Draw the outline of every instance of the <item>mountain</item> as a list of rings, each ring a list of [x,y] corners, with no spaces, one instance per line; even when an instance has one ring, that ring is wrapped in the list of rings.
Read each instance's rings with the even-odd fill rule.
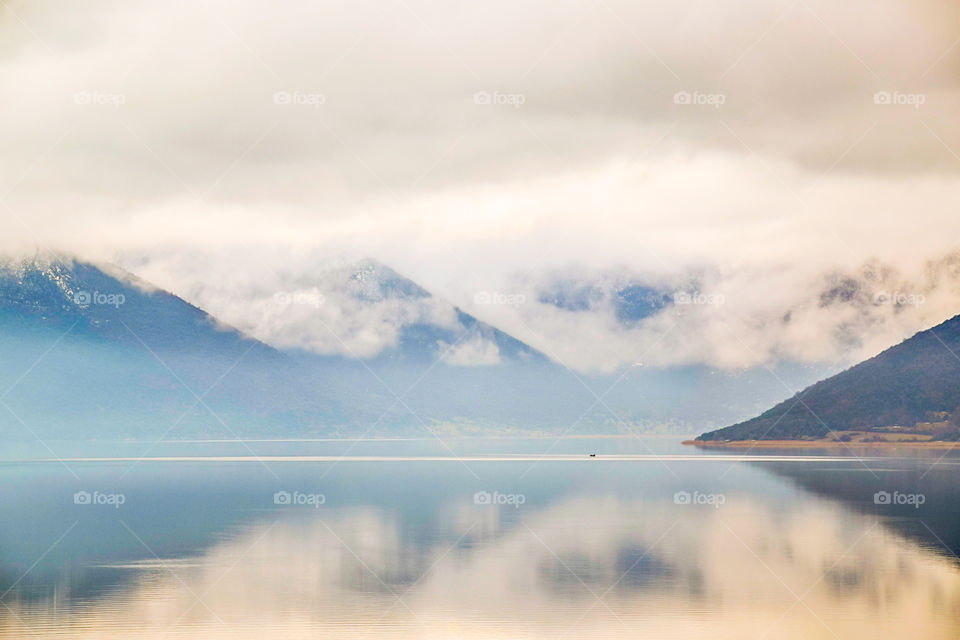
[[[782,388],[778,379],[759,369],[730,373],[702,367],[649,368],[638,366],[608,374],[587,375],[570,370],[523,342],[438,297],[384,265],[366,260],[312,275],[296,271],[295,279],[264,291],[218,291],[207,301],[221,309],[251,304],[266,327],[280,327],[268,344],[259,333],[260,325],[233,327],[208,312],[209,306],[157,288],[122,269],[53,256],[39,256],[30,260],[0,262],[0,395],[0,440],[286,437],[514,432],[593,433],[687,432],[742,417],[775,398]],[[624,286],[611,294],[624,301],[624,316],[639,316],[658,301],[657,294]],[[789,363],[777,369],[778,376],[799,388],[816,371]],[[308,335],[348,341],[350,353],[318,353]],[[362,350],[366,341],[379,346],[368,354]]]
[[[224,437],[261,431],[265,422],[277,430],[327,430],[346,421],[334,389],[307,384],[307,378],[290,356],[219,323],[208,314],[171,294],[155,289],[126,272],[58,258],[40,257],[30,260],[9,262],[0,266],[0,358],[6,364],[0,371],[0,437],[7,439],[38,438],[190,436],[206,434]]]
[[[596,311],[609,308],[622,326],[626,328],[634,327],[644,320],[666,310],[707,295],[702,289],[703,284],[695,274],[682,274],[671,283],[661,282],[654,284],[636,274],[622,270],[607,272],[592,272],[585,270],[575,270],[569,273],[547,274],[531,284],[537,293],[537,299],[539,303],[553,306],[561,310],[577,312]]]
[[[470,354],[456,348],[462,345],[473,346],[477,352],[473,360],[460,361],[464,365],[527,362],[547,363],[547,356],[519,340],[463,311],[448,302],[440,300],[411,280],[375,260],[365,259],[334,271],[322,280],[327,287],[336,287],[361,302],[374,305],[390,301],[430,301],[443,309],[447,321],[443,322],[429,316],[414,316],[399,328],[396,344],[383,350],[373,360],[396,360],[400,359],[429,360],[441,357],[448,361],[458,355],[466,359]]]
[[[544,412],[545,393],[563,370],[524,343],[454,307],[443,313],[443,322],[416,321],[401,326],[395,344],[372,357],[323,356],[296,348],[275,348],[219,321],[203,310],[116,267],[95,265],[56,256],[38,256],[30,260],[0,262],[0,358],[7,365],[0,370],[0,440],[117,438],[276,437],[417,433],[449,422],[485,428],[519,425],[525,429],[555,426],[587,404],[585,389],[573,389]],[[340,274],[346,290],[362,304],[424,298],[434,305],[447,305],[386,266],[365,262]]]
[[[625,324],[639,321],[656,313],[673,304],[673,292],[659,289],[634,282],[609,279],[585,280],[562,278],[543,284],[538,292],[538,301],[543,304],[548,304],[567,311],[592,311],[606,304],[612,306],[618,320]]]
[[[723,429],[704,433],[697,440],[723,440],[820,438],[835,430],[868,430],[891,426],[914,427],[917,423],[941,421],[960,407],[960,315],[930,329],[921,332],[872,358],[809,387],[754,418]]]
[[[824,370],[794,363],[779,365],[774,376],[762,368],[730,372],[703,366],[655,368],[633,365],[608,374],[575,372],[523,342],[434,295],[411,280],[375,260],[367,259],[304,275],[300,273],[276,284],[279,289],[323,297],[316,307],[291,305],[283,310],[283,330],[270,325],[276,337],[296,326],[296,339],[308,335],[330,336],[329,328],[337,324],[348,337],[360,331],[342,318],[347,315],[367,318],[385,334],[395,332],[394,341],[372,356],[355,358],[318,355],[303,347],[287,348],[305,362],[314,361],[354,387],[370,386],[387,393],[387,406],[377,405],[375,414],[395,405],[384,420],[407,421],[418,428],[456,425],[466,431],[504,428],[595,433],[686,432],[748,415],[781,395],[783,380],[799,388]],[[624,272],[599,277],[575,273],[546,282],[536,291],[540,301],[576,313],[611,307],[625,327],[675,305],[678,291],[641,284]],[[243,296],[219,290],[208,300],[226,311],[238,307]],[[697,282],[687,279],[678,294],[697,295]],[[244,327],[262,339],[277,344],[255,324]],[[272,308],[272,291],[258,293]]]

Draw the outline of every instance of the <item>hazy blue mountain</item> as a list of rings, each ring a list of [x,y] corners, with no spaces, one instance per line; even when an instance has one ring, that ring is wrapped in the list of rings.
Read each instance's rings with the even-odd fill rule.
[[[856,429],[890,426],[912,427],[919,422],[930,420],[935,414],[955,412],[960,404],[960,315],[912,337],[853,367],[804,389],[791,398],[778,404],[753,419],[701,435],[701,440],[788,439],[806,437],[821,437],[833,430]]]
[[[0,271],[0,353],[6,365],[0,372],[0,396],[7,407],[0,406],[0,434],[6,438],[108,437],[158,435],[167,432],[170,437],[257,432],[288,429],[326,430],[345,421],[333,391],[311,384],[289,356],[218,323],[205,312],[168,293],[152,289],[121,270],[106,271],[93,265],[56,259],[40,258],[6,264]]]
[[[758,368],[733,374],[700,367],[653,369],[638,367],[608,375],[586,375],[568,370],[522,342],[451,305],[444,323],[417,321],[401,328],[395,345],[368,359],[320,355],[301,349],[277,349],[222,324],[206,312],[119,269],[51,257],[0,264],[0,359],[0,439],[148,438],[192,438],[201,437],[425,434],[432,431],[485,432],[492,430],[593,432],[690,431],[742,418],[785,394],[782,379],[794,389],[808,383],[817,370],[790,364],[777,368],[777,378]],[[339,276],[358,301],[429,299],[441,307],[446,303],[387,267],[368,261],[346,268]],[[494,355],[490,358],[462,358],[462,347]],[[637,291],[632,305],[648,304]]]
[[[373,360],[395,360],[400,359],[431,360],[442,356],[446,347],[463,343],[468,337],[495,345],[500,362],[523,362],[532,361],[547,362],[546,356],[519,340],[451,305],[456,318],[455,326],[443,326],[435,323],[417,322],[404,325],[400,330],[396,346],[386,349]],[[342,278],[347,278],[347,289],[361,300],[374,303],[384,300],[405,300],[433,298],[432,294],[387,266],[369,258],[340,270]]]
[[[451,305],[457,320],[454,327],[421,321],[402,327],[395,347],[388,348],[375,357],[362,360],[298,353],[300,360],[322,362],[323,371],[337,371],[336,377],[356,388],[371,386],[385,392],[387,405],[396,405],[384,420],[411,421],[415,427],[451,422],[467,427],[568,430],[572,432],[638,432],[649,429],[689,432],[746,416],[824,374],[824,368],[790,363],[775,366],[773,375],[763,367],[731,373],[700,365],[660,369],[635,366],[609,374],[587,374],[571,371],[526,344]],[[674,291],[660,290],[621,276],[595,280],[561,279],[541,289],[540,297],[567,310],[586,311],[612,303],[625,326],[674,305]],[[386,266],[369,259],[340,269],[333,277],[325,273],[314,283],[298,283],[346,290],[372,304],[385,300],[421,301],[433,297],[428,291]],[[496,363],[467,365],[450,361],[449,353],[476,340],[496,345]],[[696,293],[695,282],[683,291]]]
[[[656,314],[674,304],[674,291],[656,287],[634,281],[624,276],[607,276],[601,275],[593,278],[579,278],[563,277],[541,285],[538,292],[538,301],[543,304],[547,304],[569,311],[594,311],[606,305],[612,306],[618,319],[626,326]]]

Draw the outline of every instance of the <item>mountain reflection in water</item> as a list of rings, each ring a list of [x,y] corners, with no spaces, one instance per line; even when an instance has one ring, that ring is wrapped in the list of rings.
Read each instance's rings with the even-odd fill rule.
[[[614,638],[956,638],[960,632],[960,564],[937,539],[952,539],[944,514],[955,511],[956,496],[937,487],[955,484],[951,467],[924,476],[911,466],[874,475],[857,471],[857,464],[677,463],[665,470],[656,465],[543,463],[518,483],[528,464],[504,462],[477,467],[485,484],[479,484],[454,463],[426,463],[414,467],[353,463],[328,473],[308,464],[283,479],[290,486],[324,485],[332,497],[318,509],[265,506],[255,466],[208,466],[202,471],[172,466],[146,467],[123,509],[76,510],[78,525],[47,518],[34,495],[4,506],[0,636],[94,638]],[[883,512],[868,500],[879,486],[908,488],[925,482],[933,503],[912,512]],[[471,491],[497,486],[526,492],[522,506],[475,504]],[[722,504],[677,504],[674,493],[699,490],[722,491]],[[163,479],[163,491],[179,494],[192,486],[196,500],[144,500],[144,492]],[[64,529],[70,531],[48,556],[37,557]],[[28,532],[37,539],[29,551],[16,549]],[[35,468],[21,474],[50,475]]]
[[[403,545],[397,516],[381,509],[355,508],[261,524],[187,562],[137,567],[139,575],[128,587],[101,599],[64,606],[55,599],[21,605],[9,603],[2,619],[6,637],[23,637],[55,631],[69,637],[289,637],[423,637],[614,637],[628,634],[662,638],[826,637],[919,638],[955,637],[960,625],[960,571],[944,557],[906,544],[873,521],[853,517],[828,504],[810,505],[786,515],[744,496],[715,509],[691,509],[680,513],[674,504],[574,498],[531,514],[507,531],[500,528],[496,511],[448,506],[443,515],[443,535],[425,545]]]

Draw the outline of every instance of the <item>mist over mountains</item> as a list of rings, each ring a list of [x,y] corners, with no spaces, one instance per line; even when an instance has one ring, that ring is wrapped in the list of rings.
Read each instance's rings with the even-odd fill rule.
[[[48,248],[93,264],[116,263],[177,300],[153,294],[130,304],[183,306],[210,317],[208,357],[185,366],[181,379],[206,389],[252,340],[261,343],[203,399],[207,405],[252,402],[280,424],[302,432],[413,424],[448,425],[526,420],[599,425],[726,424],[958,313],[958,112],[957,6],[929,0],[887,2],[881,10],[820,0],[782,7],[754,0],[706,7],[629,2],[509,4],[487,12],[424,0],[409,5],[286,3],[282,20],[264,3],[117,3],[94,0],[72,11],[47,0],[6,2],[0,109],[12,126],[1,150],[0,255]],[[55,314],[23,315],[16,292],[1,302],[15,317],[9,334],[37,332],[11,343],[10,353],[31,363],[79,312],[84,318],[53,350],[104,348],[135,374],[116,383],[136,386],[146,366],[170,374],[119,322],[123,307],[97,317],[50,298]],[[272,394],[266,382],[235,398],[225,388],[263,348],[292,379]],[[154,353],[179,358],[201,330],[178,310]],[[190,407],[195,400],[175,379],[160,386]],[[7,396],[26,395],[46,356]],[[78,412],[88,416],[108,411],[105,397]],[[339,251],[352,259],[330,264]]]
[[[0,437],[14,439],[257,437],[498,433],[688,433],[737,422],[738,427],[705,435],[709,438],[749,432],[750,437],[784,437],[819,433],[826,428],[792,399],[749,422],[738,422],[834,371],[830,365],[787,361],[744,369],[720,369],[703,365],[651,366],[642,360],[605,372],[577,371],[564,361],[562,345],[545,341],[542,350],[458,307],[375,259],[329,261],[324,269],[279,274],[269,288],[243,280],[212,282],[186,294],[226,313],[223,319],[116,266],[94,264],[40,253],[32,259],[9,260],[0,267],[0,352],[8,365],[1,374],[3,419]],[[711,289],[711,273],[690,274],[672,281],[641,280],[626,271],[593,274],[580,271],[531,280],[522,293],[477,291],[474,308],[518,310],[530,304],[582,319],[584,332],[594,331],[590,319],[603,314],[625,333],[668,318],[677,324],[722,311],[727,301]],[[875,265],[859,273],[826,275],[812,305],[847,318],[831,337],[839,345],[858,345],[875,312],[906,314],[926,303],[922,287],[909,296],[898,291],[896,272]],[[833,426],[920,419],[930,410],[953,411],[920,402],[929,384],[899,385],[909,397],[888,393],[888,383],[869,383],[869,404],[881,413],[862,417],[848,401],[819,402],[820,389],[836,387],[849,396],[848,385],[827,381],[807,392]],[[949,386],[949,362],[932,365],[917,364]],[[935,272],[951,283],[957,272],[956,261],[944,261]],[[830,407],[847,406],[841,415]],[[898,374],[902,362],[885,379]]]
[[[397,326],[386,347],[369,356],[318,353],[302,346],[266,343],[221,321],[207,312],[116,267],[100,266],[63,258],[40,257],[5,263],[0,271],[0,354],[9,365],[0,375],[5,416],[0,425],[4,439],[260,437],[324,435],[383,435],[444,433],[541,432],[562,433],[685,432],[749,414],[761,404],[784,396],[786,386],[804,383],[820,373],[814,368],[788,364],[778,367],[776,377],[761,369],[729,373],[704,367],[647,368],[640,363],[608,375],[587,375],[571,370],[540,351],[443,300],[384,265],[368,260],[345,266],[295,290],[276,291],[270,298],[269,322],[281,323],[289,312],[292,331],[333,297],[350,297],[357,307],[377,314],[413,305],[424,312],[403,317],[413,320]],[[630,289],[620,297],[626,321],[668,301],[659,294]],[[358,340],[385,340],[375,335]]]
[[[960,287],[960,260],[955,252],[927,260],[914,269],[903,269],[894,262],[868,260],[848,268],[797,269],[734,267],[710,264],[672,270],[588,264],[547,265],[501,273],[495,268],[464,272],[453,258],[445,269],[398,260],[360,260],[352,253],[246,251],[157,251],[144,254],[126,253],[116,257],[120,265],[270,345],[352,357],[373,357],[395,345],[404,326],[424,323],[452,327],[457,324],[454,308],[478,318],[582,375],[612,375],[637,362],[656,369],[700,365],[733,372],[784,361],[836,369],[872,356],[912,334],[954,315]],[[362,294],[359,274],[363,264],[389,265],[431,296]],[[490,344],[474,341],[457,354],[459,362],[494,362],[498,356]],[[277,305],[278,295],[299,304]]]

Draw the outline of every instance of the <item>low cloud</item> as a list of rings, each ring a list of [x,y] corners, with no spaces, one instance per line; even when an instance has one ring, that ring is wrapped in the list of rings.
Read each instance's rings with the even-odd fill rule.
[[[450,345],[441,342],[440,346],[444,361],[450,364],[462,366],[487,366],[501,363],[499,348],[495,342],[486,339],[478,333],[463,341]]]
[[[224,321],[280,346],[372,356],[395,343],[399,328],[425,319],[449,326],[455,304],[584,370],[609,370],[638,359],[664,365],[698,362],[733,368],[778,359],[833,361],[867,354],[956,313],[951,280],[925,281],[929,263],[957,251],[960,163],[959,9],[929,0],[841,4],[819,0],[783,6],[752,0],[712,5],[644,2],[485,4],[465,8],[431,0],[395,4],[289,2],[279,9],[252,2],[90,2],[81,11],[43,1],[6,3],[0,13],[0,117],[11,125],[0,153],[0,252],[52,249],[88,259],[114,261],[208,310]],[[659,287],[700,272],[727,304],[666,311],[625,328],[609,308],[576,314],[539,303],[530,279],[572,267],[591,273],[622,271]],[[315,269],[340,255],[375,256],[444,300],[358,302],[350,292],[331,291]],[[899,273],[886,289],[920,287],[928,298],[921,307],[820,303],[824,277],[856,274],[875,263]],[[472,304],[478,290],[531,295],[520,307]],[[323,306],[277,304],[276,294],[325,298]]]

